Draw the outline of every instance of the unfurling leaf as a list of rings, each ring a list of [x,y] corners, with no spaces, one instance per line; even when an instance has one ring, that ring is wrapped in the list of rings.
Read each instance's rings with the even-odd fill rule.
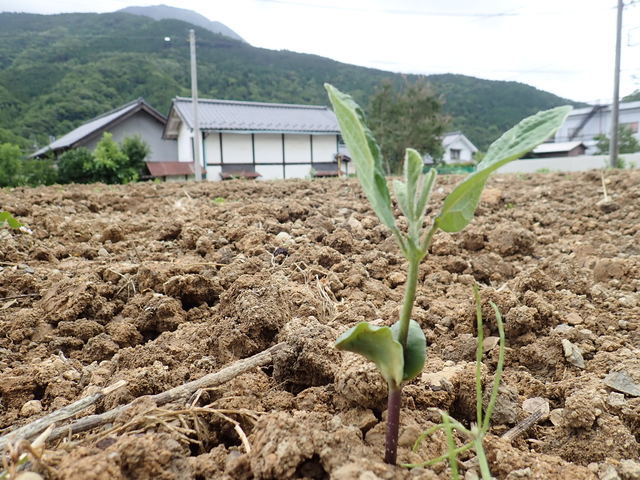
[[[363,112],[350,96],[341,92],[329,84],[324,84],[338,120],[343,138],[355,163],[357,176],[364,191],[380,221],[395,233],[399,233],[394,218],[390,196],[383,170],[380,150],[371,132],[365,124]]]
[[[404,352],[403,381],[408,381],[419,375],[423,368],[426,360],[426,339],[423,331],[418,323],[414,320],[410,320],[407,338],[407,344]],[[400,328],[400,322],[396,322],[391,328],[395,338],[398,339]]]
[[[469,176],[450,193],[445,200],[440,214],[436,219],[436,223],[439,228],[447,232],[457,232],[463,229],[472,219],[486,181],[490,174],[507,163],[519,158],[552,136],[560,127],[571,110],[570,106],[563,106],[538,113],[525,119],[504,134],[492,144],[483,160],[478,164],[477,171]]]
[[[365,322],[361,322],[345,332],[337,339],[335,344],[336,348],[360,354],[376,364],[381,373],[391,388],[397,388],[403,380],[404,358],[402,345],[396,339],[390,327],[386,326],[375,326]]]

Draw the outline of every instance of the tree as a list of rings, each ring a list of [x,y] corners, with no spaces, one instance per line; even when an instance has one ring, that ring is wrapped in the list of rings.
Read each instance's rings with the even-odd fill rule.
[[[149,145],[140,138],[139,134],[131,137],[126,137],[123,141],[121,147],[122,151],[128,158],[127,168],[130,169],[130,174],[135,174],[135,180],[138,180],[141,172],[145,166],[144,160],[151,152]]]
[[[135,175],[130,169],[128,165],[129,159],[125,153],[123,153],[118,144],[114,141],[111,133],[105,132],[94,152],[94,160],[91,165],[91,171],[94,181],[99,181],[111,184],[125,183],[136,180]]]
[[[634,153],[640,151],[640,142],[635,138],[631,129],[628,126],[622,125],[619,128],[619,153],[622,154]],[[597,148],[597,153],[602,155],[609,154],[610,146],[610,140],[605,134],[600,134],[594,137],[597,142],[596,146]]]
[[[19,185],[21,181],[20,175],[21,171],[21,160],[23,155],[19,146],[9,143],[2,143],[0,146],[0,187],[7,187]]]
[[[94,161],[94,157],[92,153],[85,148],[81,147],[67,151],[58,158],[58,175],[60,183],[89,183],[93,181],[93,169],[92,165]]]
[[[440,138],[448,122],[448,118],[441,114],[442,102],[423,78],[413,82],[406,82],[400,90],[395,90],[391,82],[385,82],[380,85],[370,103],[369,113],[371,130],[379,142],[383,156],[387,164],[388,173],[398,173],[402,164],[405,150],[409,147],[416,148],[423,155],[428,154],[435,158],[441,158],[443,152]]]

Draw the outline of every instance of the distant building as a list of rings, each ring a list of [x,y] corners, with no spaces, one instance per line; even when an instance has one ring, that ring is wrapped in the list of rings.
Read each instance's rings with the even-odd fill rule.
[[[211,181],[239,177],[269,179],[304,178],[317,172],[323,175],[337,170],[336,156],[339,152],[339,127],[334,113],[325,106],[315,106],[204,99],[198,101],[198,114],[202,139],[201,160],[206,171],[206,178]],[[191,99],[178,97],[173,100],[162,137],[168,140],[177,140],[179,162],[194,162],[193,120],[193,105]]]
[[[588,154],[592,154],[596,153],[596,145],[597,141],[593,139],[598,135],[603,135],[610,136],[611,122],[611,105],[595,105],[586,108],[574,109],[569,115],[564,123],[555,135],[555,142],[566,142],[577,141],[581,142],[585,145]],[[619,111],[619,122],[621,126],[625,126],[631,130],[636,139],[640,140],[640,101],[633,102],[621,103]]]
[[[527,154],[522,158],[545,158],[570,157],[584,155],[586,151],[586,147],[585,144],[579,141],[574,141],[571,142],[543,143]]]
[[[50,155],[57,157],[66,151],[74,148],[83,147],[93,151],[105,132],[111,132],[115,141],[120,142],[128,137],[137,135],[150,146],[150,153],[146,160],[151,162],[172,161],[177,160],[177,149],[175,141],[162,138],[162,132],[167,119],[155,109],[145,102],[143,98],[138,99],[92,119],[32,154],[31,157],[42,157]]]
[[[442,162],[446,164],[465,164],[472,163],[474,154],[478,152],[477,147],[460,131],[445,133],[442,138],[443,155]],[[426,155],[424,158],[426,164],[431,164],[435,162],[430,155]]]

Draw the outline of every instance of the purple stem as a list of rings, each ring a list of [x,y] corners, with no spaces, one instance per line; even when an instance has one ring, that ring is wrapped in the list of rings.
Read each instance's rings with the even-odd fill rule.
[[[387,417],[385,443],[385,462],[392,465],[396,465],[397,455],[397,450],[399,430],[399,421],[402,393],[402,386],[394,388],[389,387],[388,400]]]

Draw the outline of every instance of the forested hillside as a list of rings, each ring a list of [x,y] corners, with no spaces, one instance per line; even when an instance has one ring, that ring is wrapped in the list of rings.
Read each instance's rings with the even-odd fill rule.
[[[0,13],[0,142],[11,141],[28,149],[48,143],[49,136],[58,136],[90,118],[141,96],[165,114],[173,96],[190,96],[188,30],[193,25],[177,20],[155,20],[145,17],[118,12],[107,14],[75,14],[41,15]],[[401,83],[403,75],[345,64],[318,56],[257,48],[242,42],[195,27],[198,40],[199,89],[201,97],[296,103],[328,104],[322,84],[329,82],[350,93],[363,105],[367,104],[373,91],[385,79]],[[569,102],[556,96],[519,83],[490,81],[459,75],[447,74],[428,77],[436,91],[443,95],[445,112],[452,117],[451,128],[463,130],[480,148],[485,148],[502,131],[533,112]],[[293,38],[291,48],[297,48]]]

